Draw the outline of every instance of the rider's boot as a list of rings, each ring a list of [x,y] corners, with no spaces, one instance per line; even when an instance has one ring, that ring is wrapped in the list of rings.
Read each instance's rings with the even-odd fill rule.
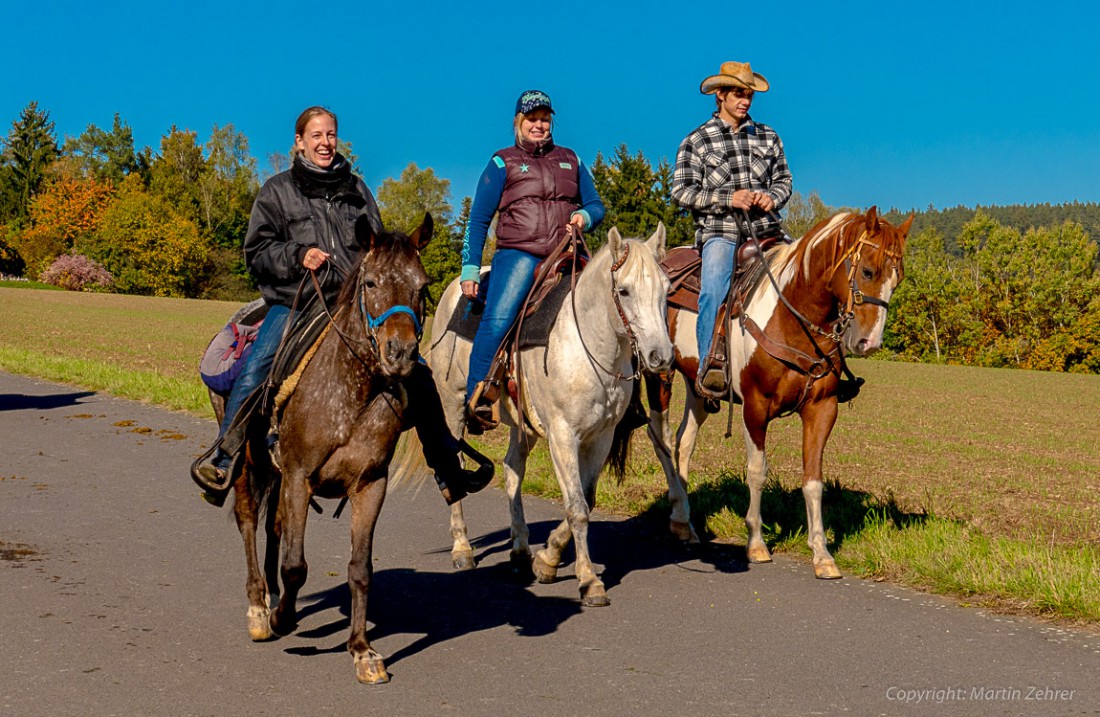
[[[480,491],[490,483],[494,474],[494,463],[462,441],[456,440],[447,427],[446,417],[430,370],[426,364],[418,362],[410,376],[403,382],[409,398],[409,417],[423,447],[424,457],[429,468],[434,472],[436,481],[448,505],[455,503],[470,494]],[[462,467],[460,458],[462,452],[479,464],[475,470],[467,470]]]
[[[217,507],[223,506],[232,486],[233,464],[233,456],[218,447],[212,458],[208,455],[202,457],[191,466],[191,476],[193,480],[203,491],[201,498],[208,503]]]

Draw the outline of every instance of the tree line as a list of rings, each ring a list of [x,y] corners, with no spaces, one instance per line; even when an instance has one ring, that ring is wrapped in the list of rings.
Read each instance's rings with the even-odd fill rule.
[[[79,136],[58,141],[49,113],[31,101],[12,124],[0,151],[0,273],[46,280],[73,288],[92,286],[73,277],[95,277],[99,285],[119,293],[235,300],[253,299],[256,289],[243,264],[241,249],[251,207],[263,178],[245,137],[230,124],[213,127],[205,144],[194,131],[171,127],[156,149],[135,147],[131,129],[116,113],[110,130],[91,125]],[[891,303],[885,346],[896,356],[909,360],[1100,373],[1100,278],[1096,234],[1100,229],[1100,204],[1074,202],[1070,204],[888,211],[883,215],[895,223],[916,214],[905,257],[905,278]],[[666,225],[670,245],[691,244],[694,232],[691,217],[671,201],[672,165],[619,145],[607,156],[599,152],[589,168],[608,213],[603,224],[587,238],[593,250],[605,242],[607,229],[616,225],[625,236],[648,236],[660,221]],[[448,180],[410,163],[397,178],[386,178],[376,192],[385,226],[406,231],[418,225],[426,210],[436,219],[436,237],[422,258],[432,281],[430,307],[459,271],[462,239],[472,200],[466,195],[455,213]],[[806,195],[795,192],[783,213],[787,232],[795,237],[844,208],[828,206],[813,190]],[[289,153],[268,156],[268,175],[289,167]],[[341,151],[356,165],[353,147],[342,141]]]

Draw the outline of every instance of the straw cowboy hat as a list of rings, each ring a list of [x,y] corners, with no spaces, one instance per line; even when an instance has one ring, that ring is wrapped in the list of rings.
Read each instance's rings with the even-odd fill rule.
[[[704,94],[713,94],[725,87],[742,87],[758,92],[766,92],[769,88],[769,84],[763,76],[753,72],[749,63],[731,62],[722,63],[719,74],[708,77],[700,84],[700,91]]]

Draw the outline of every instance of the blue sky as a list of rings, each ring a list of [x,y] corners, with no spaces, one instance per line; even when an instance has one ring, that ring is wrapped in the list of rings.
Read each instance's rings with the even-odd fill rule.
[[[491,152],[509,143],[515,98],[523,89],[540,88],[551,94],[557,111],[555,137],[590,164],[599,150],[608,156],[620,142],[652,159],[673,158],[680,139],[710,114],[714,100],[698,93],[699,82],[726,60],[748,61],[773,87],[754,102],[752,116],[773,126],[783,137],[797,192],[817,191],[832,206],[917,208],[1041,202],[1100,201],[1100,64],[1094,52],[1100,12],[1092,2],[780,2],[776,3],[578,2],[366,2],[290,3],[274,0],[97,3],[44,0],[5,8],[6,38],[0,45],[0,121],[4,135],[30,100],[49,111],[59,137],[79,135],[90,123],[109,129],[115,112],[134,130],[136,143],[154,148],[172,125],[193,130],[205,142],[213,126],[231,123],[249,138],[251,154],[266,168],[268,154],[288,150],[297,113],[309,104],[327,105],[339,115],[341,137],[352,141],[367,183],[374,188],[413,161],[450,180],[454,205],[471,193]]]

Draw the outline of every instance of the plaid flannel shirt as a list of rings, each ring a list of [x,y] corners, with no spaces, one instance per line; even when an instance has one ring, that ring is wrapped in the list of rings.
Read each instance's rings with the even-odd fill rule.
[[[775,204],[774,211],[766,212],[754,207],[750,211],[753,228],[759,238],[783,231],[779,211],[788,201],[792,192],[792,179],[780,137],[770,127],[747,118],[738,129],[719,118],[717,112],[710,119],[688,135],[681,143],[678,149],[671,190],[674,201],[691,211],[696,225],[695,245],[699,247],[712,236],[721,236],[739,242],[744,232],[742,211],[733,209],[731,203],[734,192],[743,189],[770,194]]]

